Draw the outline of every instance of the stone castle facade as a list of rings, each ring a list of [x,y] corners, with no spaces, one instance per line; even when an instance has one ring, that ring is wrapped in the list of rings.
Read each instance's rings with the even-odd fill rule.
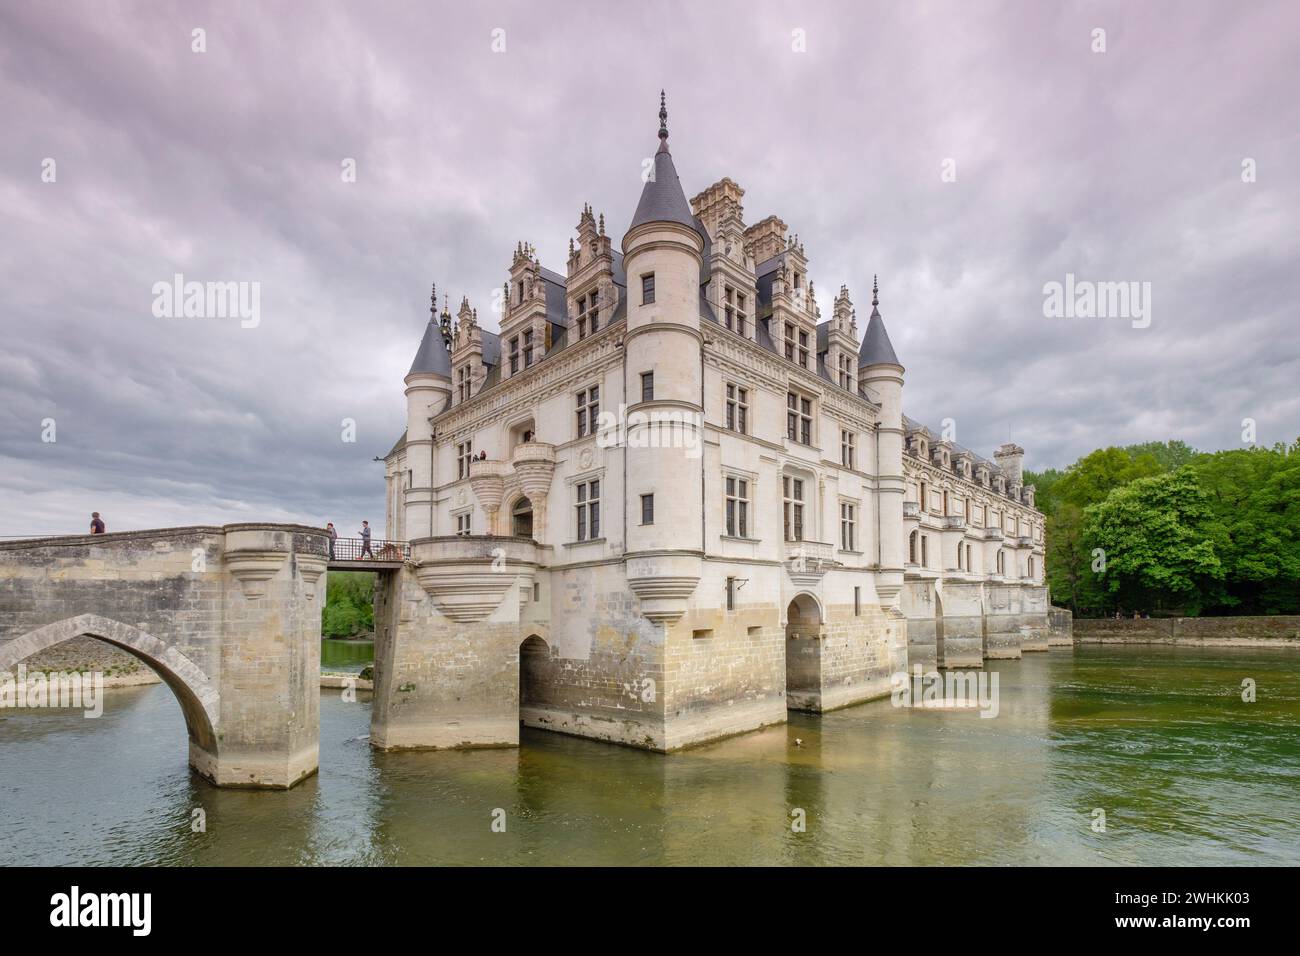
[[[783,721],[789,709],[820,711],[889,694],[889,676],[909,666],[981,667],[982,660],[1046,646],[1048,602],[1043,575],[1043,518],[1021,476],[1023,450],[1009,443],[985,460],[903,415],[904,371],[886,332],[874,283],[870,316],[861,340],[851,294],[842,286],[823,321],[802,245],[775,214],[747,225],[739,185],[725,178],[687,200],[675,169],[661,104],[658,153],[630,224],[616,247],[601,215],[584,206],[563,275],[542,266],[530,245],[518,244],[501,295],[499,332],[484,329],[467,299],[454,318],[436,303],[406,382],[407,430],[386,458],[388,537],[412,542],[412,558],[377,591],[376,693],[371,742],[386,748],[516,744],[520,723],[665,751]]]

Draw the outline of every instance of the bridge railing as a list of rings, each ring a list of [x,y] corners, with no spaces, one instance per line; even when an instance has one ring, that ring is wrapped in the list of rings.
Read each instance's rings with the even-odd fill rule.
[[[367,543],[363,538],[347,538],[339,537],[330,544],[330,561],[359,561],[366,560],[389,561],[407,561],[410,557],[410,546],[408,542],[373,538]]]

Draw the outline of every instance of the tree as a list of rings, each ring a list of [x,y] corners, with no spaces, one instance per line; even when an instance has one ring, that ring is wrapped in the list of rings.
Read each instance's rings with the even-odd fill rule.
[[[366,572],[335,572],[328,572],[325,606],[322,610],[322,637],[350,637],[358,634],[373,632],[373,594],[374,576]]]
[[[1227,543],[1227,533],[1214,514],[1193,468],[1187,466],[1173,473],[1137,479],[1111,491],[1102,502],[1084,508],[1084,547],[1104,549],[1105,569],[1100,582],[1106,596],[1124,607],[1137,609],[1178,608],[1194,616],[1205,606],[1222,601],[1225,570],[1218,553]]]

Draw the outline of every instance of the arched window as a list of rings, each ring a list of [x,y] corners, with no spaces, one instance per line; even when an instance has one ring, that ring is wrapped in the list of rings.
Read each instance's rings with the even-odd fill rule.
[[[521,537],[532,537],[533,531],[533,513],[530,500],[524,496],[516,501],[511,510],[512,528],[512,534]]]
[[[918,531],[912,531],[909,537],[909,563],[913,564],[917,564],[917,551]]]

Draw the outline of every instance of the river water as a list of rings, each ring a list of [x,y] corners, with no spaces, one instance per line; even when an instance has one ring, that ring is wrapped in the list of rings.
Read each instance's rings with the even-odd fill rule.
[[[791,715],[791,723],[668,756],[525,729],[521,748],[464,752],[379,754],[368,747],[369,701],[345,702],[337,690],[322,691],[320,773],[289,792],[217,790],[189,774],[181,711],[165,684],[111,691],[102,718],[90,720],[69,711],[8,711],[0,715],[0,864],[493,864],[1255,864],[1300,864],[1300,651],[1218,650],[1144,646],[1064,649],[988,664],[999,675],[1000,713],[990,720],[973,711],[924,712],[873,702],[822,716]],[[1242,680],[1256,681],[1257,702],[1241,701]],[[206,832],[191,832],[197,808],[206,814]],[[1098,808],[1105,812],[1105,832],[1095,831]]]

